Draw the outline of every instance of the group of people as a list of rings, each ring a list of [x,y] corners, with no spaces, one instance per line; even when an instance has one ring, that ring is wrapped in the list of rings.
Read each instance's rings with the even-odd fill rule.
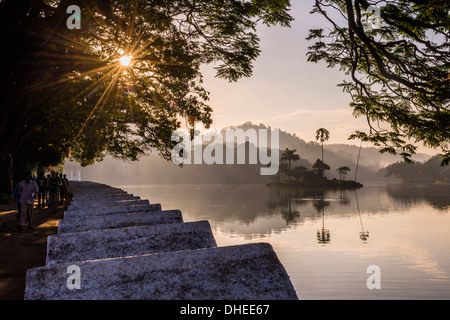
[[[53,170],[50,175],[45,176],[45,172],[41,172],[37,178],[32,176],[31,171],[24,172],[23,180],[15,185],[14,193],[18,206],[18,219],[19,223],[17,227],[20,231],[24,228],[33,229],[32,225],[32,221],[34,210],[35,199],[38,198],[38,208],[45,208],[46,204],[51,209],[52,213],[56,213],[57,206],[67,199],[67,190],[69,186],[69,180],[67,179],[65,174],[58,174]]]

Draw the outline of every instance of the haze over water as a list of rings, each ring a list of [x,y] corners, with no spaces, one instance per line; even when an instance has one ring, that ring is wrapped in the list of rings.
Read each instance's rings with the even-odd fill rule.
[[[267,242],[271,244],[288,273],[300,299],[450,299],[450,257],[448,247],[450,240],[450,187],[441,185],[421,186],[369,184],[358,190],[327,190],[295,189],[291,190],[273,189],[262,186],[238,185],[150,185],[120,186],[125,190],[151,202],[162,204],[163,210],[178,209],[182,211],[185,222],[203,220],[208,220],[213,230],[218,246],[234,245],[246,243]],[[366,269],[373,264],[380,268],[381,289],[368,289],[366,282],[370,275]],[[323,229],[329,233],[329,241],[318,242],[318,233]]]

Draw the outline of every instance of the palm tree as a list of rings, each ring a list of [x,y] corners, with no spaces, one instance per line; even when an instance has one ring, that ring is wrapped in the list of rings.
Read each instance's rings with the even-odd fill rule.
[[[281,160],[283,161],[287,160],[289,165],[288,166],[288,174],[290,178],[291,168],[291,161],[296,161],[300,159],[299,155],[295,154],[296,150],[297,149],[290,149],[286,148],[283,152],[281,156]]]
[[[345,180],[345,178],[348,172],[351,171],[349,167],[347,166],[342,166],[340,167],[335,171],[339,171],[338,172],[340,176],[340,180]]]
[[[322,145],[322,162],[324,162],[323,151],[323,143],[329,139],[329,132],[327,129],[323,128],[319,128],[316,132],[316,140],[320,140],[320,141]]]

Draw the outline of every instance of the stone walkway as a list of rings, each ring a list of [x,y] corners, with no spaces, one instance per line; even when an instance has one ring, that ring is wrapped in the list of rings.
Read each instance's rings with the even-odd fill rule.
[[[45,299],[80,300],[106,299],[123,300],[269,300],[298,300],[297,296],[289,277],[270,244],[264,243],[217,247],[209,221],[184,222],[180,210],[169,210],[163,211],[160,204],[151,203],[117,188],[92,182],[72,182],[74,196],[68,209],[59,223],[58,235],[48,236],[46,266],[28,269],[26,279],[25,300]]]

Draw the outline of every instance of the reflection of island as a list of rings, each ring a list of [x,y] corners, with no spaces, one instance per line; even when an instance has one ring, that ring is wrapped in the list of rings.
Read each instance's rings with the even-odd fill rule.
[[[443,186],[409,187],[398,185],[368,184],[363,188],[355,190],[345,189],[301,188],[269,188],[258,184],[256,185],[180,185],[166,186],[162,185],[140,186],[125,189],[131,193],[141,196],[141,198],[161,202],[166,210],[181,208],[186,221],[207,220],[229,233],[235,233],[250,237],[260,236],[264,237],[291,229],[301,228],[303,224],[318,223],[314,233],[323,226],[326,229],[328,220],[345,218],[358,219],[362,226],[354,231],[358,233],[358,241],[365,241],[369,240],[364,217],[369,217],[392,214],[392,208],[415,207],[422,204],[430,204],[444,213],[444,209],[450,207],[450,200],[448,196],[450,188],[445,189]],[[332,229],[330,238],[339,231]],[[407,214],[411,210],[399,210],[403,214]]]
[[[450,206],[450,185],[443,185],[435,184],[431,185],[417,184],[405,184],[397,183],[395,184],[390,184],[386,185],[387,194],[395,200],[406,206],[411,206],[421,202],[425,201],[436,209],[442,211],[447,210]]]
[[[311,189],[307,188],[303,189],[297,188],[271,188],[269,201],[267,203],[267,207],[271,209],[274,212],[280,211],[282,217],[288,225],[297,224],[305,218],[312,216],[308,212],[304,217],[300,216],[300,207],[306,207],[310,200],[323,199],[326,193],[326,191],[322,189]],[[317,208],[317,204],[313,207]]]

